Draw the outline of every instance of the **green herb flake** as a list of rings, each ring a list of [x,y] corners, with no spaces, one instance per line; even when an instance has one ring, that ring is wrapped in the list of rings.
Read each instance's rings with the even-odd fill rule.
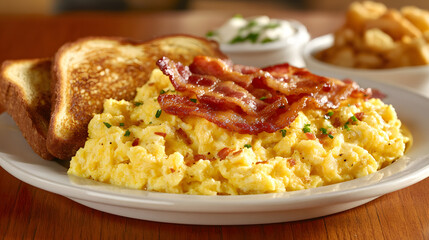
[[[143,102],[134,102],[135,107],[136,106],[140,106],[143,105]]]
[[[190,101],[194,103],[198,102],[197,101],[197,99],[193,98],[191,98]]]
[[[279,23],[270,23],[266,25],[263,27],[266,29],[272,29],[280,27],[282,25]]]
[[[302,130],[305,134],[306,133],[311,132],[310,126],[312,125],[310,124],[305,124]]]
[[[119,123],[119,126],[124,126],[126,124],[122,123]]]
[[[214,36],[217,34],[213,31],[209,31],[206,33],[206,37],[209,38]]]
[[[279,39],[266,38],[261,41],[262,44],[267,43],[269,43],[277,40]]]
[[[160,96],[162,94],[164,94],[168,91],[166,91],[162,89],[160,92]]]
[[[268,97],[264,96],[259,99],[261,100],[266,100],[267,98]]]
[[[335,137],[331,134],[327,132],[329,131],[325,128],[320,128],[320,132],[321,131],[323,135],[327,135],[327,136],[332,139]]]
[[[161,116],[162,110],[163,109],[158,109],[155,115],[156,118],[159,118]]]
[[[281,129],[280,131],[282,135],[282,137],[285,137],[287,132],[285,129]]]
[[[332,111],[328,111],[324,116],[325,119],[329,119],[333,116],[334,112]]]
[[[112,125],[106,122],[103,122],[104,125],[108,128],[110,128]]]
[[[244,147],[247,148],[251,148],[252,147],[251,144],[245,144]]]
[[[125,136],[127,137],[130,136],[130,131],[127,129],[124,135]]]
[[[351,119],[353,122],[357,122],[358,120],[356,116],[354,114],[351,118]]]
[[[349,123],[347,121],[344,126],[344,130],[345,128],[348,132],[350,130],[349,125],[348,127]]]

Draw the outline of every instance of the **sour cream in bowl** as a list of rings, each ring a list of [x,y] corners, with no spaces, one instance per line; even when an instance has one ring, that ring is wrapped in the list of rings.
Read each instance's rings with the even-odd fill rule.
[[[291,20],[272,19],[267,16],[260,16],[244,18],[240,15],[236,15],[230,19],[223,25],[217,29],[207,33],[207,37],[218,42],[222,51],[228,55],[235,64],[240,64],[261,67],[287,62],[295,66],[301,67],[305,66],[301,54],[302,47],[309,41],[310,36],[305,26],[297,21]]]

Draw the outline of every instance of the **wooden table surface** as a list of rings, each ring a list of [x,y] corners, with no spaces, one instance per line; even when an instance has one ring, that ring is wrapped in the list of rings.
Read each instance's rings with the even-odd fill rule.
[[[341,213],[309,220],[285,223],[243,226],[201,226],[161,223],[132,219],[113,215],[88,208],[63,197],[34,187],[15,178],[0,167],[0,239],[129,239],[295,239],[429,239],[429,178],[407,188],[385,195],[362,206]],[[217,26],[235,13],[227,10],[221,13],[206,11],[141,13],[86,13],[51,16],[0,16],[0,60],[52,56],[63,43],[85,36],[96,35],[114,35],[146,40],[159,35],[174,33],[185,33],[197,35],[203,35],[207,30]],[[277,10],[268,13],[271,17],[296,19],[305,24],[313,37],[329,33],[342,24],[342,15],[322,12],[294,12],[282,10]],[[248,12],[244,15],[261,14],[257,12]]]

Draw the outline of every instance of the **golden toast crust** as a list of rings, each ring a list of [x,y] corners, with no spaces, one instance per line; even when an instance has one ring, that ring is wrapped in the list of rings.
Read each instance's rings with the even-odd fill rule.
[[[205,55],[226,58],[219,50],[217,43],[201,38],[184,35],[175,35],[157,38],[146,42],[133,41],[124,38],[108,37],[92,37],[80,39],[74,42],[65,44],[56,54],[53,66],[52,99],[53,105],[47,141],[47,147],[51,154],[60,159],[70,159],[79,148],[83,146],[87,138],[87,126],[93,115],[102,111],[104,100],[109,98],[130,100],[134,98],[136,89],[144,84],[149,78],[150,74],[156,67],[156,61],[161,57],[166,56],[176,61],[180,61],[186,64],[190,64],[196,55]]]
[[[45,58],[43,59],[13,60],[3,62],[1,69],[0,91],[0,103],[12,117],[29,144],[36,153],[43,158],[49,160],[54,158],[47,150],[46,143],[50,114],[51,103],[50,100],[50,81],[51,59]]]

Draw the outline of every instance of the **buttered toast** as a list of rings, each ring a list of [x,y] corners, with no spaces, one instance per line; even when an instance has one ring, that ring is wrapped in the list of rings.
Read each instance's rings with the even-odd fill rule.
[[[156,68],[156,61],[165,56],[175,61],[179,61],[185,64],[190,64],[195,56],[202,55],[226,58],[218,49],[218,45],[214,42],[199,38],[183,35],[176,35],[156,39],[146,42],[137,42],[119,38],[94,37],[81,39],[75,42],[69,43],[60,48],[55,57],[53,67],[52,100],[53,104],[47,140],[47,147],[50,153],[60,159],[70,159],[79,148],[83,146],[87,138],[87,126],[94,114],[102,111],[104,100],[109,98],[118,99],[132,100],[136,93],[136,88],[144,84],[149,78],[152,70]]]
[[[50,91],[51,77],[51,59],[28,59],[24,60],[10,60],[4,62],[1,69],[0,90],[0,103],[14,120],[29,144],[35,152],[43,158],[49,160],[54,157],[48,151],[46,145],[46,141],[50,117],[51,97]]]

